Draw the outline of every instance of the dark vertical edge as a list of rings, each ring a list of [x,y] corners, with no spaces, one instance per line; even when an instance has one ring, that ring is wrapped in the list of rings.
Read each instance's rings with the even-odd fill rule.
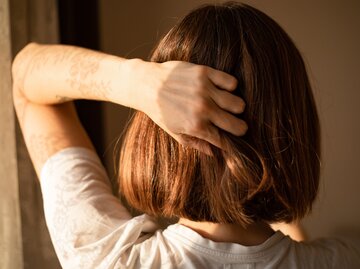
[[[74,45],[96,50],[99,50],[99,25],[98,4],[98,0],[58,0],[60,40],[62,44]],[[103,108],[102,103],[94,101],[81,100],[75,102],[77,111],[81,122],[89,135],[97,151],[98,155],[102,158],[105,150],[104,147],[104,139]]]

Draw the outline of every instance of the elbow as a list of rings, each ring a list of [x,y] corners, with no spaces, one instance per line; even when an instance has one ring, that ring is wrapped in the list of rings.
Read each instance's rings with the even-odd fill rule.
[[[32,42],[28,44],[22,49],[18,52],[13,61],[12,64],[11,70],[13,82],[15,84],[22,83],[24,82],[26,73],[28,69],[28,65],[30,64],[32,56],[33,55],[35,50],[38,45],[38,44]]]
[[[30,64],[33,52],[38,45],[35,43],[30,43],[24,47],[15,57],[12,63],[11,69],[12,79],[13,102],[16,111],[18,111],[18,107],[27,100],[27,99],[24,93],[25,77],[28,69],[28,65]]]

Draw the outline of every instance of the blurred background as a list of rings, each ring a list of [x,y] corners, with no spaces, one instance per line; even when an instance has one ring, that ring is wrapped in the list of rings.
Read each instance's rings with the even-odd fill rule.
[[[147,58],[156,41],[190,10],[202,4],[215,1],[185,0],[135,0],[129,1],[107,0],[0,0],[0,187],[0,268],[60,268],[49,238],[44,219],[39,185],[25,149],[15,118],[11,102],[11,82],[10,69],[12,57],[29,41],[78,45],[129,58]],[[308,68],[319,110],[322,130],[322,141],[323,155],[320,194],[312,214],[303,221],[310,239],[331,235],[360,233],[360,141],[360,74],[360,34],[360,1],[310,0],[297,1],[281,0],[248,0],[243,1],[263,11],[276,20],[291,36],[302,53]],[[112,179],[116,178],[115,170],[118,140],[131,113],[129,109],[110,104],[86,101],[79,101],[77,107],[80,117],[96,146],[98,152]]]

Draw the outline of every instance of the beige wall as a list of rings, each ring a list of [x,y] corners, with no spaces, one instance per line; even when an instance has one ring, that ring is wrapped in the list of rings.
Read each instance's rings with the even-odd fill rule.
[[[319,108],[322,125],[323,139],[323,166],[321,192],[312,215],[305,219],[305,225],[311,237],[323,236],[338,232],[360,232],[360,171],[359,167],[360,159],[360,107],[358,103],[360,99],[360,77],[357,73],[360,69],[360,36],[358,30],[360,26],[360,1],[355,0],[337,1],[320,0],[316,1],[308,0],[302,1],[276,0],[260,1],[244,1],[262,10],[280,23],[294,40],[303,54],[308,67]],[[100,2],[101,38],[101,46],[104,51],[128,57],[137,57],[146,58],[156,39],[190,9],[206,1],[144,0],[123,1],[111,0],[104,0]],[[123,123],[128,116],[128,110],[113,106],[107,106],[105,113],[107,143],[109,147],[108,154],[108,164],[112,154],[112,142],[120,134],[123,127]]]
[[[15,117],[12,105],[11,84],[11,66],[12,52],[10,36],[11,34],[9,0],[0,0],[0,98],[0,146],[1,150],[0,157],[0,268],[23,268],[23,253],[19,193],[17,166],[15,125]]]
[[[53,268],[61,268],[55,254],[45,222],[39,183],[32,165],[20,131],[16,119],[12,103],[11,76],[11,63],[14,56],[26,43],[33,41],[48,43],[57,42],[57,17],[56,0],[0,0],[0,137],[0,262],[0,268],[12,269]]]

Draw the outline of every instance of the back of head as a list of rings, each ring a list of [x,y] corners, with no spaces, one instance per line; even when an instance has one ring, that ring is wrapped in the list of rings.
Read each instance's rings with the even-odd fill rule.
[[[191,12],[166,35],[156,47],[151,57],[151,61],[162,62],[172,60],[180,60],[210,66],[233,75],[238,79],[238,87],[235,93],[243,98],[246,104],[246,110],[241,116],[247,123],[249,127],[247,134],[241,138],[222,131],[224,149],[212,148],[213,156],[209,156],[194,149],[184,147],[178,143],[143,113],[137,111],[126,134],[120,160],[120,190],[131,206],[150,215],[170,217],[181,217],[196,221],[206,221],[224,223],[238,223],[244,225],[257,221],[275,222],[284,221],[289,222],[301,218],[309,212],[318,190],[320,145],[318,116],[306,71],[301,55],[289,37],[276,22],[260,11],[247,5],[232,2],[218,5],[206,5]]]

